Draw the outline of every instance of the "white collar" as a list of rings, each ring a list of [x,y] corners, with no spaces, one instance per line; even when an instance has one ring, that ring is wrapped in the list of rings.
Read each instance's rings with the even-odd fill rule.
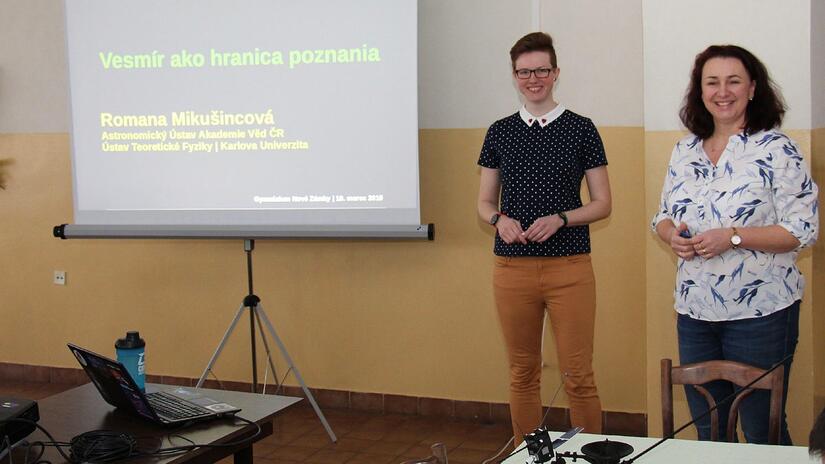
[[[531,114],[526,108],[527,107],[523,105],[519,111],[520,118],[529,126],[532,126],[533,122],[537,121],[541,127],[544,127],[560,116],[566,109],[562,104],[558,104],[554,109],[543,115],[537,117]]]

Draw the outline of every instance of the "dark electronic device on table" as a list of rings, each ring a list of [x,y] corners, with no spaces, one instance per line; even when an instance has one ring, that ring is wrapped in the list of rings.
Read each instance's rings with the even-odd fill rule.
[[[118,408],[153,422],[164,425],[177,425],[193,421],[200,421],[234,415],[240,408],[213,400],[191,389],[181,388],[144,394],[135,382],[123,364],[69,343],[68,346],[106,402]]]
[[[0,397],[0,459],[8,451],[7,447],[12,447],[19,442],[24,439],[35,430],[37,421],[39,420],[39,412],[37,403],[33,400],[4,397]]]

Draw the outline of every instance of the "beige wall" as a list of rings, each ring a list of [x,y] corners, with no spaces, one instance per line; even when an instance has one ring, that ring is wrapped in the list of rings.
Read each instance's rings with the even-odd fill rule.
[[[542,0],[541,5],[541,27],[553,35],[561,72],[553,94],[571,108],[591,118],[599,126],[641,127],[643,120],[643,75],[642,0],[630,0],[612,1],[610,7],[605,7],[605,0]],[[593,31],[592,35],[583,31]]]
[[[825,304],[822,303],[825,299],[825,232],[821,229],[824,220],[820,210],[820,237],[813,250],[812,277],[809,281],[813,300],[813,318],[811,330],[813,338],[814,396],[813,414],[818,414],[825,406],[825,335]],[[825,128],[819,128],[812,131],[811,140],[811,160],[812,174],[820,189],[819,196],[820,208],[825,204]]]
[[[812,61],[811,21],[811,0],[785,0],[779,9],[776,0],[643,0],[644,58],[644,128],[649,131],[681,130],[677,111],[682,100],[695,56],[709,45],[730,43],[742,46],[750,50],[765,63],[774,81],[781,87],[784,97],[790,108],[784,120],[784,127],[795,129],[811,129],[811,71]],[[727,18],[723,28],[711,18]],[[782,33],[766,33],[766,29],[757,25],[769,25],[769,31],[782,31]]]
[[[812,167],[814,179],[820,183],[820,206],[824,204],[825,196],[825,62],[822,58],[825,54],[825,30],[821,26],[825,20],[825,1],[812,1],[810,22],[811,26],[811,52],[812,82],[811,86],[812,102]],[[825,407],[825,335],[825,304],[821,304],[825,299],[825,234],[820,226],[820,239],[814,248],[813,277],[811,283],[813,289],[814,307],[814,320],[813,333],[817,335],[814,339],[815,388],[814,409],[815,415]],[[821,225],[823,220],[821,215]]]
[[[820,27],[825,21],[825,2],[820,0],[813,0],[811,3],[809,23],[811,38],[810,56],[811,68],[811,92],[812,128],[821,128],[825,127],[825,60],[822,59],[825,54],[825,28]]]
[[[258,241],[254,254],[255,290],[309,385],[314,387],[484,401],[506,402],[507,367],[490,294],[492,230],[476,218],[475,201],[478,185],[477,155],[485,130],[425,130],[421,132],[422,219],[436,224],[435,242],[325,241]],[[57,366],[75,366],[64,345],[70,341],[110,354],[114,339],[127,329],[139,329],[147,340],[149,373],[198,377],[246,292],[245,257],[241,241],[147,240],[59,240],[51,237],[51,226],[72,220],[68,137],[64,134],[0,134],[0,158],[12,158],[8,189],[0,195],[0,251],[4,264],[0,269],[1,311],[8,329],[0,339],[0,361]],[[642,129],[603,128],[616,204],[612,218],[594,226],[594,261],[599,284],[596,367],[606,410],[641,412],[645,409],[643,360],[646,345],[638,329],[644,324],[643,279],[643,193],[640,188]],[[248,323],[243,318],[215,371],[222,379],[249,380]],[[558,377],[553,346],[549,344],[544,398],[550,398]],[[51,284],[53,269],[67,270],[67,286]]]
[[[676,0],[619,0],[602,9],[598,1],[528,0],[423,0],[419,2],[420,155],[422,222],[436,223],[435,242],[365,241],[258,241],[254,255],[255,289],[308,383],[313,387],[484,401],[507,401],[506,361],[491,298],[492,231],[474,214],[479,171],[475,164],[486,125],[518,107],[517,95],[510,81],[506,50],[536,22],[557,38],[563,71],[559,97],[566,106],[594,118],[607,145],[614,202],[613,216],[591,227],[598,291],[595,365],[605,410],[648,413],[652,434],[659,431],[659,358],[676,357],[675,316],[671,306],[675,261],[649,230],[648,222],[656,205],[670,149],[681,134],[675,117],[692,56],[710,41],[685,14],[703,14],[703,8]],[[0,0],[0,161],[8,186],[0,197],[0,362],[74,367],[64,344],[70,340],[109,354],[115,338],[127,329],[140,329],[147,340],[149,373],[198,377],[246,292],[245,257],[241,241],[147,240],[56,240],[50,235],[53,225],[72,222],[71,185],[61,2],[50,0]],[[811,158],[815,180],[825,184],[825,133],[819,108],[799,91],[822,96],[815,51],[822,49],[822,33],[805,46],[806,28],[785,28],[795,33],[764,36],[741,20],[712,38],[752,46],[767,62],[792,105],[785,125]],[[825,405],[825,337],[813,335],[825,333],[825,239],[799,261],[810,283],[803,308],[802,334],[791,386],[790,422],[795,441],[804,444],[814,409]],[[249,380],[248,321],[242,320],[215,371],[222,379]],[[822,17],[822,1],[792,0],[778,13],[769,8],[749,8],[747,14],[766,15],[779,24],[793,24],[809,10]],[[558,372],[552,343],[547,343],[543,398],[548,401],[557,385]],[[799,60],[786,49],[810,50],[813,81],[780,59]],[[741,4],[736,0],[700,0],[734,18]],[[588,19],[611,22],[581,34],[580,23]],[[68,271],[67,287],[51,284],[56,269]],[[687,420],[684,406],[678,409],[677,423]],[[812,111],[820,123],[810,125]]]

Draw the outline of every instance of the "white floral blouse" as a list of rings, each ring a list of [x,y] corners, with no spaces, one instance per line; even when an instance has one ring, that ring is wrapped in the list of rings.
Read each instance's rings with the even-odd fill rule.
[[[732,136],[715,166],[710,161],[703,149],[702,139],[691,134],[678,142],[673,150],[662,192],[660,207],[652,222],[653,229],[662,220],[671,219],[674,224],[686,223],[692,235],[714,228],[778,225],[786,229],[800,241],[800,248],[814,244],[818,231],[818,190],[796,143],[781,131],[773,130]],[[697,256],[688,261],[678,258],[676,286],[674,293],[676,310],[693,318],[710,321],[733,320],[765,316],[788,306],[803,296],[804,280],[795,263],[799,249],[784,253],[773,253],[737,248],[708,259]]]

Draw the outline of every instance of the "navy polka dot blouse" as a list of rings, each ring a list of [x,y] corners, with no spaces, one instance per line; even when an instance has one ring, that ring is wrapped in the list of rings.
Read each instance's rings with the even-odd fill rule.
[[[591,120],[565,109],[561,115],[542,128],[537,120],[530,126],[516,113],[493,123],[487,132],[478,162],[480,166],[499,170],[501,183],[501,211],[510,217],[519,220],[525,231],[537,218],[582,207],[580,189],[585,170],[608,164],[600,135]],[[494,254],[502,256],[568,256],[590,252],[589,226],[562,227],[554,236],[542,243],[535,242],[506,244],[497,234],[494,247]]]

